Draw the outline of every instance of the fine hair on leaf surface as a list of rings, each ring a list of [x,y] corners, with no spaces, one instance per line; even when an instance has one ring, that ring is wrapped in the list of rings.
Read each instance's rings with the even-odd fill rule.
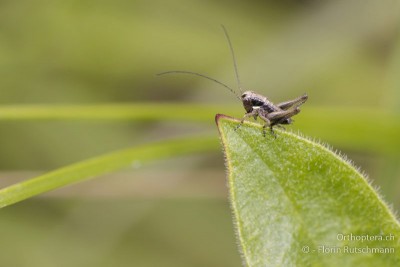
[[[276,130],[276,138],[269,134],[263,138],[260,124],[246,123],[240,129],[235,130],[238,120],[218,114],[216,118],[224,148],[229,177],[230,198],[237,233],[244,260],[247,266],[394,266],[400,259],[398,238],[400,234],[399,223],[388,207],[362,174],[346,159],[320,143],[286,131]],[[396,236],[395,240],[369,240],[365,242],[354,240],[343,240],[338,237],[350,235],[359,236]],[[367,246],[379,250],[389,250],[386,254],[369,252],[363,253],[348,253],[349,249],[359,249]],[[323,253],[323,249],[336,249],[338,253]]]

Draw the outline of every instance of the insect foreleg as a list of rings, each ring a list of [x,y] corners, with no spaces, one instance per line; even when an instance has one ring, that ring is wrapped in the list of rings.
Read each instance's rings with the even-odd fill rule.
[[[258,109],[253,109],[252,111],[245,114],[241,120],[239,126],[238,124],[234,130],[235,130],[235,131],[239,129],[242,125],[244,123],[245,119],[253,116],[255,120],[256,118],[257,120],[257,116],[259,115]]]

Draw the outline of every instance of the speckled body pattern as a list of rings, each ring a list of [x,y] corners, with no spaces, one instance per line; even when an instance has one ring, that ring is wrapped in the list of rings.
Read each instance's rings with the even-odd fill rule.
[[[241,121],[241,125],[247,117],[254,117],[254,119],[261,118],[265,123],[263,130],[265,136],[265,128],[269,126],[272,133],[273,133],[272,127],[275,125],[288,124],[292,123],[291,117],[299,113],[300,111],[300,106],[307,101],[308,98],[307,93],[293,100],[288,101],[280,103],[276,105],[271,102],[268,98],[262,95],[256,93],[252,91],[245,91],[241,96],[241,100],[246,111],[246,113]]]

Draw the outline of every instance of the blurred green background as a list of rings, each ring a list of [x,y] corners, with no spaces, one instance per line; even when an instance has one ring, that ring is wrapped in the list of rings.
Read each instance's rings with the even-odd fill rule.
[[[213,105],[215,112],[241,117],[244,111],[233,95],[223,88],[206,80],[184,75],[156,77],[156,73],[171,70],[186,70],[204,73],[235,87],[232,60],[220,23],[227,27],[235,49],[240,76],[245,89],[254,90],[277,102],[287,100],[308,92],[309,100],[290,128],[327,143],[343,152],[367,173],[386,201],[398,211],[400,207],[400,103],[400,8],[399,2],[391,0],[377,1],[194,1],[54,1],[39,0],[35,1],[0,1],[0,105],[135,103],[176,103]],[[242,266],[236,244],[225,183],[225,172],[222,151],[161,161],[133,168],[58,190],[0,210],[0,266]],[[111,151],[169,137],[196,134],[218,135],[213,116],[206,122],[162,121],[163,112],[161,108],[160,121],[74,120],[61,121],[41,120],[0,120],[0,183],[2,187],[68,164]]]

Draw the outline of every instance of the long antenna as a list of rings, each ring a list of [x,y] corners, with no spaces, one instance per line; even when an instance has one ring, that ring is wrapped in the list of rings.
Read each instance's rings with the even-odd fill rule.
[[[173,71],[169,71],[156,74],[159,76],[161,75],[177,73],[194,75],[202,77],[217,83],[226,88],[230,91],[241,101],[241,100],[240,96],[236,93],[236,91],[227,85],[215,79],[205,75],[199,73],[188,71],[183,71],[177,70]]]
[[[224,25],[221,24],[221,26],[224,32],[226,38],[228,42],[232,57],[233,61],[235,74],[237,83],[238,90],[242,93],[241,84],[239,77],[237,65],[234,51],[229,35]]]

